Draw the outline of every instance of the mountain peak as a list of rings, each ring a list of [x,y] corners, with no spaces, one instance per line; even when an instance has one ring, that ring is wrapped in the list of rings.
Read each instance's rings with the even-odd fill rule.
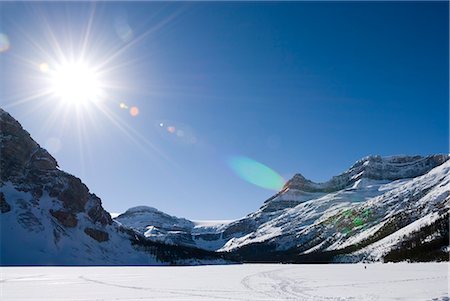
[[[312,187],[316,184],[305,178],[302,174],[298,173],[291,178],[291,179],[286,182],[282,189],[282,191],[286,190],[287,189],[292,189],[308,191],[309,190],[314,189],[314,187]]]
[[[123,214],[132,214],[139,213],[154,212],[158,213],[161,212],[157,209],[153,207],[142,205],[143,206],[138,206],[132,207],[126,210],[127,211]]]

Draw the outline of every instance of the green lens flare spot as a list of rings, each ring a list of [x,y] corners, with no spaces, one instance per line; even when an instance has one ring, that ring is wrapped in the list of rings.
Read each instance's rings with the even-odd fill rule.
[[[356,227],[360,226],[364,224],[364,222],[361,218],[357,217],[353,220],[353,223],[355,227]]]
[[[270,168],[263,164],[252,159],[245,157],[239,156],[229,158],[228,163],[232,170],[241,178],[248,182],[260,187],[267,189],[278,191],[282,188],[285,182],[283,178],[276,172]]]

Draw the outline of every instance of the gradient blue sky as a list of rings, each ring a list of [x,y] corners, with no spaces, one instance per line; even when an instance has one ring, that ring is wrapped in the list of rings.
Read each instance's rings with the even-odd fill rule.
[[[106,209],[112,212],[121,212],[134,205],[150,205],[168,213],[193,219],[236,219],[256,209],[275,192],[254,185],[240,178],[228,163],[234,156],[245,156],[267,165],[286,179],[299,172],[315,181],[324,181],[346,169],[358,159],[371,154],[383,155],[448,153],[449,131],[448,116],[449,56],[448,2],[318,2],[258,3],[254,2],[168,3],[139,2],[129,3],[3,3],[1,7],[1,32],[9,37],[10,48],[1,53],[1,105],[23,124],[35,139],[56,157],[61,168],[79,177],[101,198]],[[80,114],[54,97],[38,97],[37,92],[44,83],[38,65],[56,58],[59,48],[65,56],[77,57],[88,31],[86,59],[93,65],[108,58],[104,80],[111,86],[100,109],[94,105],[86,106]],[[139,116],[133,117],[118,106],[120,102],[139,107]],[[167,124],[183,131],[184,136],[180,137],[165,131]]]

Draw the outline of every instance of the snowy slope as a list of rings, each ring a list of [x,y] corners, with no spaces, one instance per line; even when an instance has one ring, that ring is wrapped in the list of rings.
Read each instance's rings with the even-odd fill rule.
[[[48,265],[56,264],[60,265],[119,264],[159,264],[154,256],[138,251],[133,248],[128,234],[120,231],[115,223],[103,225],[94,223],[86,212],[80,212],[75,215],[77,221],[76,225],[68,227],[60,223],[51,213],[63,209],[62,205],[57,199],[50,197],[46,191],[39,199],[33,198],[32,193],[20,191],[10,182],[6,182],[1,188],[4,198],[11,208],[8,212],[3,212],[1,216],[1,265]],[[97,240],[86,233],[86,229],[93,229],[104,236],[97,236]]]
[[[323,195],[319,195],[317,198],[306,201],[301,201],[294,207],[278,211],[274,214],[271,214],[273,217],[262,223],[252,232],[244,236],[229,241],[221,250],[228,251],[247,244],[269,240],[276,237],[290,233],[297,233],[319,221],[339,212],[343,210],[347,210],[356,204],[362,203],[369,200],[374,197],[393,189],[403,184],[405,180],[398,180],[394,182],[388,182],[384,180],[376,180],[362,179],[350,188]],[[283,237],[277,243],[277,249],[287,249],[296,245],[298,239],[291,237]],[[264,209],[268,207],[267,204],[259,210],[247,217],[257,221],[262,216],[267,215]],[[278,202],[278,198],[274,198],[271,202]],[[285,197],[283,193],[279,198]],[[282,233],[279,229],[283,229]],[[290,192],[290,189],[285,192]]]

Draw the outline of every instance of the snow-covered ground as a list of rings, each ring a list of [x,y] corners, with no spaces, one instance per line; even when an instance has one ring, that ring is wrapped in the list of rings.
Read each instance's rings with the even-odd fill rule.
[[[399,264],[368,264],[366,270],[363,264],[295,265],[268,264],[174,267],[1,267],[1,300],[223,300],[409,300],[448,300],[448,263],[431,263],[411,264],[401,263]]]

